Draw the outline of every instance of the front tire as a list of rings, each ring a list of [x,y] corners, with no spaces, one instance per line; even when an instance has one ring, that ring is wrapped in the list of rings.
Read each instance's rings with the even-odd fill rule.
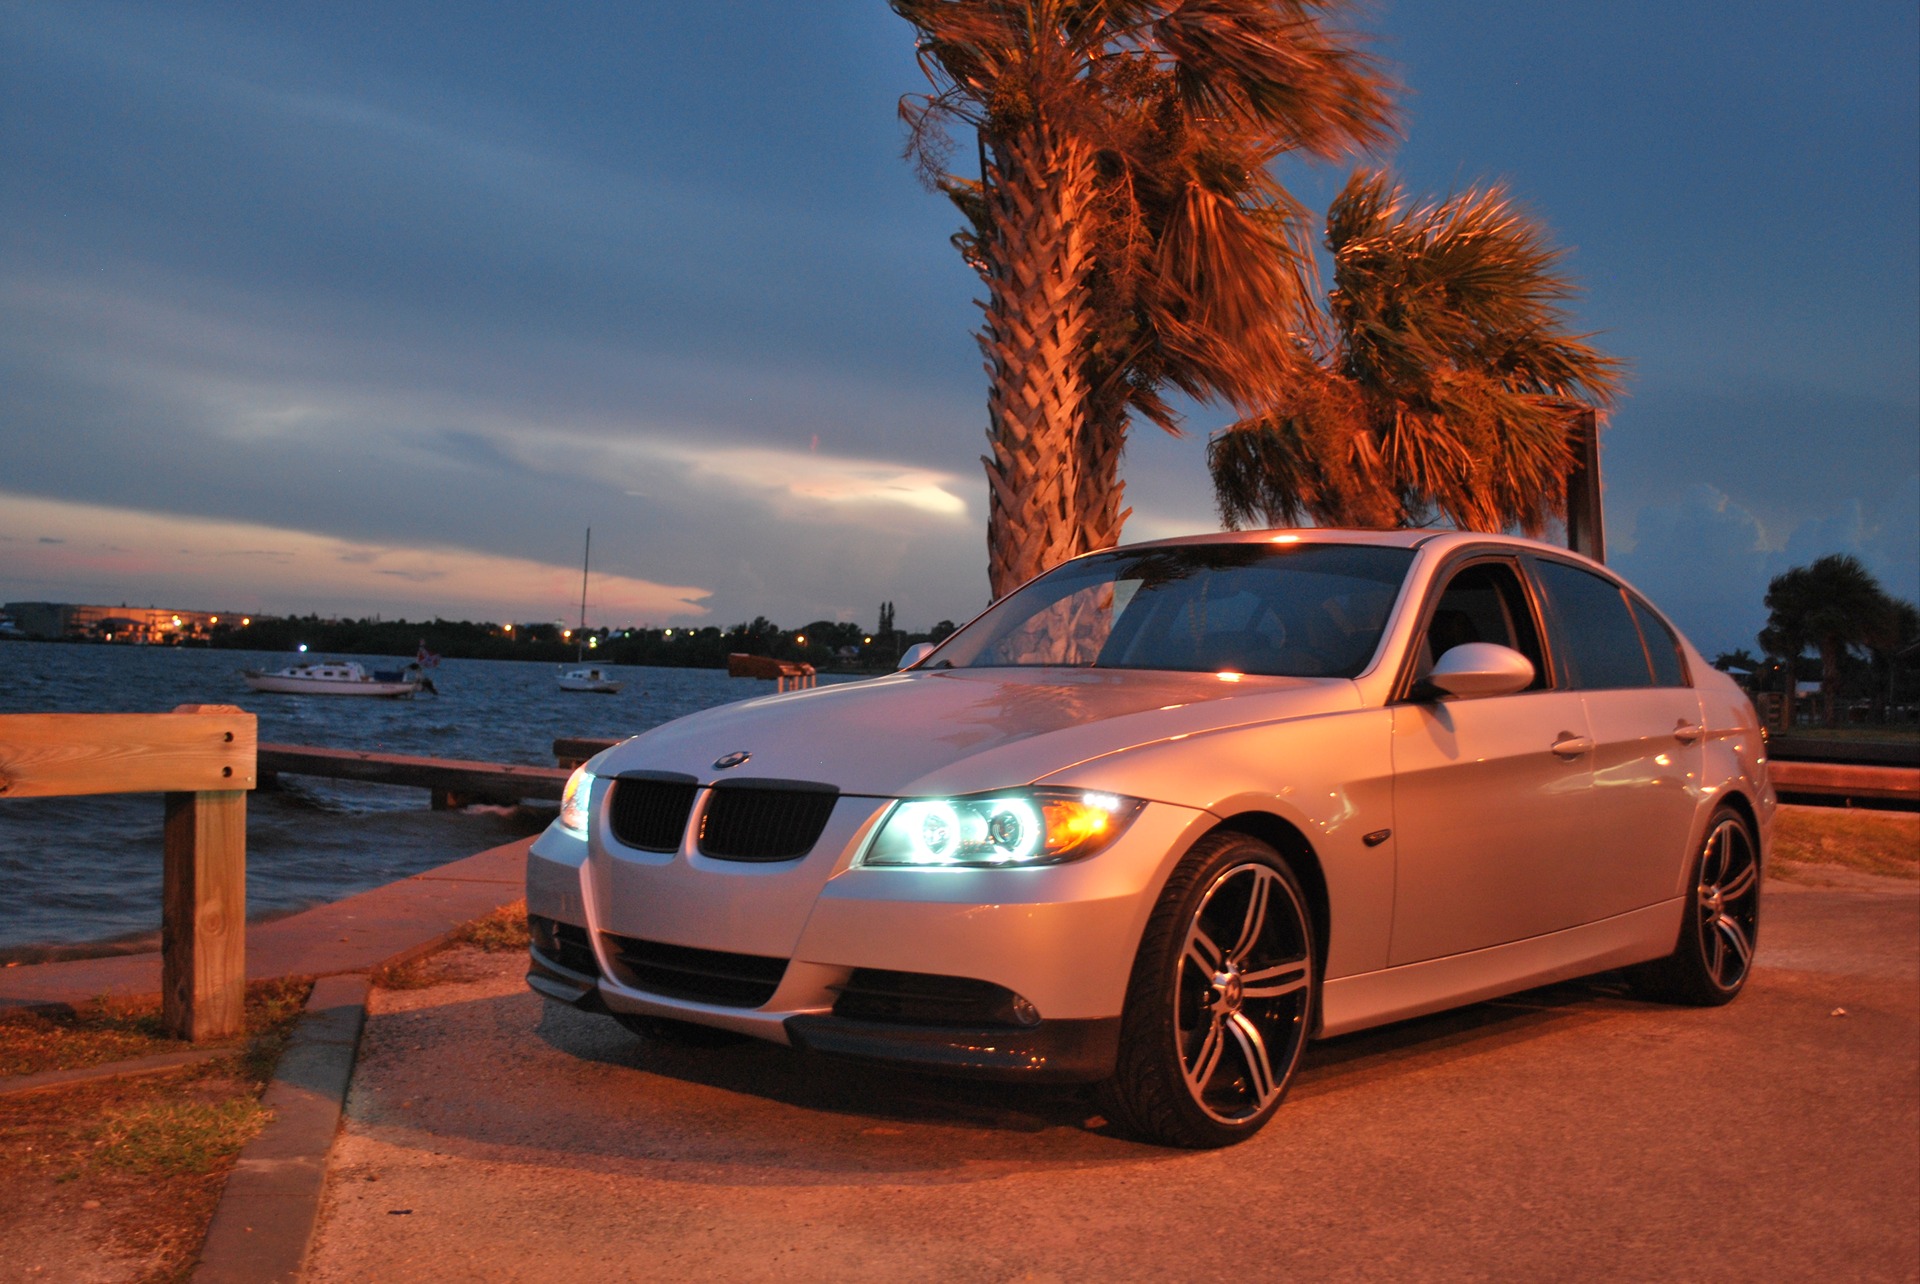
[[[1109,1113],[1122,1128],[1151,1141],[1188,1148],[1217,1148],[1247,1139],[1266,1124],[1283,1099],[1306,1042],[1318,994],[1316,943],[1304,891],[1290,868],[1272,847],[1248,835],[1223,831],[1204,838],[1177,866],[1148,922],[1128,987],[1116,1074],[1104,1087]]]
[[[1745,817],[1735,808],[1722,807],[1711,817],[1706,838],[1692,864],[1688,907],[1674,952],[1667,957],[1628,969],[1627,978],[1636,995],[1657,1001],[1698,1006],[1723,1006],[1741,991],[1750,973],[1757,936],[1761,882],[1759,846]]]

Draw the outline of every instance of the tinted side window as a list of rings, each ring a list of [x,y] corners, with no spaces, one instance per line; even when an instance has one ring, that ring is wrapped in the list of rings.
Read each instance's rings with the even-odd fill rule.
[[[1646,603],[1630,592],[1628,598],[1653,667],[1655,685],[1662,687],[1683,687],[1688,685],[1677,639]]]
[[[1548,601],[1556,664],[1562,682],[1571,688],[1602,689],[1652,686],[1653,678],[1646,651],[1622,590],[1608,580],[1568,564],[1545,560],[1533,563]]]
[[[1450,577],[1429,621],[1418,676],[1426,676],[1437,658],[1456,646],[1470,642],[1487,642],[1509,647],[1526,656],[1535,666],[1535,679],[1528,689],[1544,688],[1547,679],[1541,651],[1524,592],[1514,568],[1502,563],[1478,563],[1465,567]]]

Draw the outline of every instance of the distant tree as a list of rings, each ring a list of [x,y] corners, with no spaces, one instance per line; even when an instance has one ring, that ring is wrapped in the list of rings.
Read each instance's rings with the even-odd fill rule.
[[[1742,671],[1750,674],[1757,672],[1764,662],[1743,648],[1730,652],[1722,652],[1712,660],[1713,667],[1723,672]]]
[[[1236,423],[1209,443],[1209,462],[1221,514],[1228,525],[1315,523],[1373,528],[1426,524],[1438,515],[1461,529],[1539,533],[1550,518],[1564,518],[1572,431],[1588,406],[1605,409],[1617,395],[1620,364],[1568,331],[1563,302],[1576,292],[1546,229],[1499,184],[1415,208],[1384,172],[1357,171],[1328,211],[1326,244],[1335,261],[1323,342],[1297,383],[1272,410]]]
[[[1920,611],[1913,603],[1900,599],[1891,599],[1880,628],[1866,641],[1873,684],[1872,697],[1876,718],[1885,719],[1888,705],[1895,699],[1896,682],[1901,670],[1901,662],[1904,657],[1908,674],[1912,673],[1915,653],[1920,650]]]
[[[1899,607],[1856,556],[1835,553],[1772,578],[1765,599],[1770,618],[1757,639],[1769,655],[1780,657],[1787,667],[1784,717],[1792,725],[1795,695],[1792,664],[1810,648],[1819,654],[1821,677],[1821,715],[1824,726],[1837,725],[1836,694],[1840,679],[1842,657],[1852,649],[1864,650],[1874,641],[1886,638],[1898,630]]]
[[[921,172],[958,203],[969,225],[954,241],[987,285],[980,342],[988,367],[989,577],[996,598],[1068,557],[1116,542],[1125,519],[1117,468],[1132,411],[1171,428],[1163,386],[1246,406],[1276,391],[1297,354],[1291,337],[1311,273],[1296,204],[1269,174],[1268,163],[1289,150],[1330,158],[1381,141],[1392,126],[1388,86],[1376,65],[1333,27],[1352,10],[1349,0],[892,0],[893,9],[917,29],[919,58],[934,92],[901,101]],[[952,125],[967,128],[977,141],[978,178],[947,172]]]

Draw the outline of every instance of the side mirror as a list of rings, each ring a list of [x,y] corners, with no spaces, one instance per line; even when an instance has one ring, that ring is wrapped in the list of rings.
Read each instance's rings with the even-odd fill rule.
[[[935,644],[931,642],[920,642],[914,644],[901,656],[898,668],[904,670],[915,666],[927,657],[935,648]]]
[[[1527,688],[1535,678],[1535,667],[1527,657],[1510,648],[1492,643],[1474,642],[1455,646],[1440,656],[1424,683],[1431,689],[1444,694],[1465,698],[1476,698],[1511,694]]]

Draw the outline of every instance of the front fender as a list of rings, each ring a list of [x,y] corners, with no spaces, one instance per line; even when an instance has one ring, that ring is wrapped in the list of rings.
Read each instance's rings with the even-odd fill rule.
[[[1208,816],[1183,836],[1183,846],[1170,852],[1155,887],[1162,886],[1177,862],[1198,838],[1225,820],[1255,812],[1276,818],[1298,831],[1311,848],[1327,888],[1331,929],[1327,941],[1326,976],[1332,978],[1385,967],[1391,930],[1395,874],[1390,710],[1366,709],[1196,734],[1118,752],[1050,774],[1037,783],[1119,792],[1203,809]],[[1389,836],[1369,847],[1362,838],[1382,831]]]

